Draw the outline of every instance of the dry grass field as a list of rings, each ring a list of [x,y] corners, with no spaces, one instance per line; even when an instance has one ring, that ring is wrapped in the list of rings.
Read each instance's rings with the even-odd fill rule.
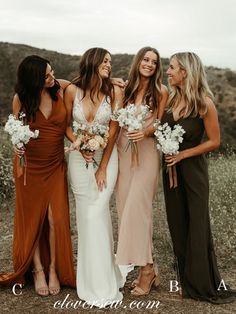
[[[32,285],[27,285],[22,291],[22,295],[14,296],[10,288],[0,287],[0,313],[76,313],[80,312],[93,313],[136,313],[187,314],[211,313],[218,314],[226,313],[231,314],[236,312],[236,303],[223,305],[212,305],[207,303],[190,300],[182,300],[178,294],[169,292],[170,280],[177,278],[173,269],[173,259],[171,243],[167,225],[161,183],[157,192],[157,198],[153,206],[154,232],[154,257],[159,266],[161,277],[161,285],[157,289],[153,289],[148,296],[136,298],[131,295],[129,289],[130,282],[136,275],[136,270],[129,275],[124,290],[124,299],[121,305],[115,309],[83,309],[81,305],[78,309],[71,308],[55,309],[54,305],[57,300],[63,301],[68,294],[67,301],[71,301],[68,306],[72,306],[79,299],[74,289],[63,288],[59,296],[52,296],[43,298],[36,295]],[[209,170],[211,191],[210,196],[210,208],[212,227],[219,267],[223,279],[234,288],[236,288],[236,177],[236,156],[232,153],[225,155],[209,156]],[[0,222],[0,271],[8,271],[12,269],[11,261],[12,239],[14,208],[14,197],[11,172],[11,148],[2,130],[0,134],[2,152],[0,156],[0,193],[1,197]],[[75,221],[75,209],[73,197],[70,193],[71,215],[71,233],[76,267],[76,257],[77,239]],[[115,242],[117,241],[117,219],[114,196],[111,201],[111,211]],[[151,307],[149,301],[156,302],[156,306]]]

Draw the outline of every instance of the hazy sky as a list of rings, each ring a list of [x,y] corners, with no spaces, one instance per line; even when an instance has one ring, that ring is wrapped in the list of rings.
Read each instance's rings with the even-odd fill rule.
[[[123,0],[0,0],[0,41],[20,43],[65,53],[81,55],[87,49],[96,46],[107,48],[112,53],[136,53],[141,47],[149,45],[157,48],[163,57],[168,57],[172,54],[179,51],[193,51],[197,53],[205,64],[221,67],[228,67],[236,70],[236,0]]]

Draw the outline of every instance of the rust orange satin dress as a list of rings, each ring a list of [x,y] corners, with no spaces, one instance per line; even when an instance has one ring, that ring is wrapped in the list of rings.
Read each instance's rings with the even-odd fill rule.
[[[30,123],[31,129],[39,129],[39,137],[36,139],[31,139],[26,148],[26,172],[19,176],[19,158],[16,157],[14,163],[14,171],[16,190],[16,204],[14,220],[13,259],[14,273],[10,273],[0,274],[0,284],[24,283],[29,276],[32,278],[31,272],[33,255],[38,244],[40,245],[41,259],[46,276],[48,275],[48,269],[50,260],[49,243],[49,228],[47,216],[47,211],[50,203],[52,209],[55,232],[56,262],[56,269],[60,283],[67,286],[75,287],[76,283],[73,265],[73,257],[70,233],[70,227],[66,162],[64,158],[64,135],[66,127],[66,113],[63,101],[58,94],[58,100],[53,103],[52,113],[48,119],[45,118],[41,111],[36,112],[36,121]],[[23,184],[26,179],[26,185]]]

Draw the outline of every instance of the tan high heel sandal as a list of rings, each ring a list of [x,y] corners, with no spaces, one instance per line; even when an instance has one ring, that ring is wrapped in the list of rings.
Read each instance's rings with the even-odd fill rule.
[[[53,270],[55,272],[58,282],[59,285],[57,286],[49,286],[49,293],[52,295],[56,295],[60,293],[60,283],[56,272],[55,267],[50,266],[49,273],[49,277],[50,275],[50,270]]]
[[[130,288],[131,290],[135,288],[138,284],[139,283],[139,279],[138,278],[134,280],[133,280],[130,286]]]
[[[131,290],[135,288],[138,284],[140,280],[141,274],[141,267],[139,270],[138,277],[132,281],[131,286],[130,284],[130,288]]]
[[[36,288],[36,284],[35,282],[36,280],[34,275],[37,273],[42,272],[44,272],[44,268],[39,268],[41,269],[33,269],[32,271],[34,279],[35,292],[39,295],[44,297],[45,295],[45,297],[49,295],[49,290],[48,286],[44,286]]]
[[[155,264],[157,263],[153,264],[154,271],[156,276],[155,285],[155,287],[158,287],[160,284],[160,274],[157,264]]]
[[[157,264],[153,264],[154,271],[156,276],[155,285],[157,288],[160,284],[160,275]],[[133,280],[131,284],[130,289],[134,289],[139,283],[141,275],[141,268],[139,271],[138,277],[134,280]]]
[[[137,284],[131,292],[132,295],[138,296],[147,295],[149,294],[153,284],[157,287],[160,283],[160,279],[159,273],[158,271],[157,276],[154,269],[156,267],[153,267],[149,270],[141,270],[141,276],[144,275],[149,275],[153,273],[154,277],[150,280],[148,288],[146,291],[144,290]]]

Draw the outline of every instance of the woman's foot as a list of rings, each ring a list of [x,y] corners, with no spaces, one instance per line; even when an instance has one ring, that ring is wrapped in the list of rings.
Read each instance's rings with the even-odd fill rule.
[[[34,281],[35,290],[38,295],[43,296],[48,296],[49,294],[49,289],[46,280],[43,268],[40,268],[32,270]]]
[[[56,271],[54,267],[50,266],[49,271],[49,291],[51,295],[55,295],[59,294],[60,290],[60,283],[58,279],[58,277]]]
[[[134,280],[133,280],[131,284],[130,289],[134,289],[139,283],[141,275],[141,268],[139,268],[138,277]]]
[[[159,276],[157,277],[155,273],[153,265],[149,265],[147,266],[141,267],[140,274],[140,278],[139,282],[131,292],[132,295],[140,296],[141,295],[145,295],[149,294],[152,286],[154,283],[156,287],[157,286],[159,285]]]
[[[157,265],[158,264],[153,264],[154,271],[156,276],[155,282],[155,286],[159,286],[160,284],[160,276],[159,271]],[[141,268],[139,268],[139,270],[138,277],[134,280],[132,282],[130,288],[133,289],[138,285],[139,285],[139,283],[141,276]]]

